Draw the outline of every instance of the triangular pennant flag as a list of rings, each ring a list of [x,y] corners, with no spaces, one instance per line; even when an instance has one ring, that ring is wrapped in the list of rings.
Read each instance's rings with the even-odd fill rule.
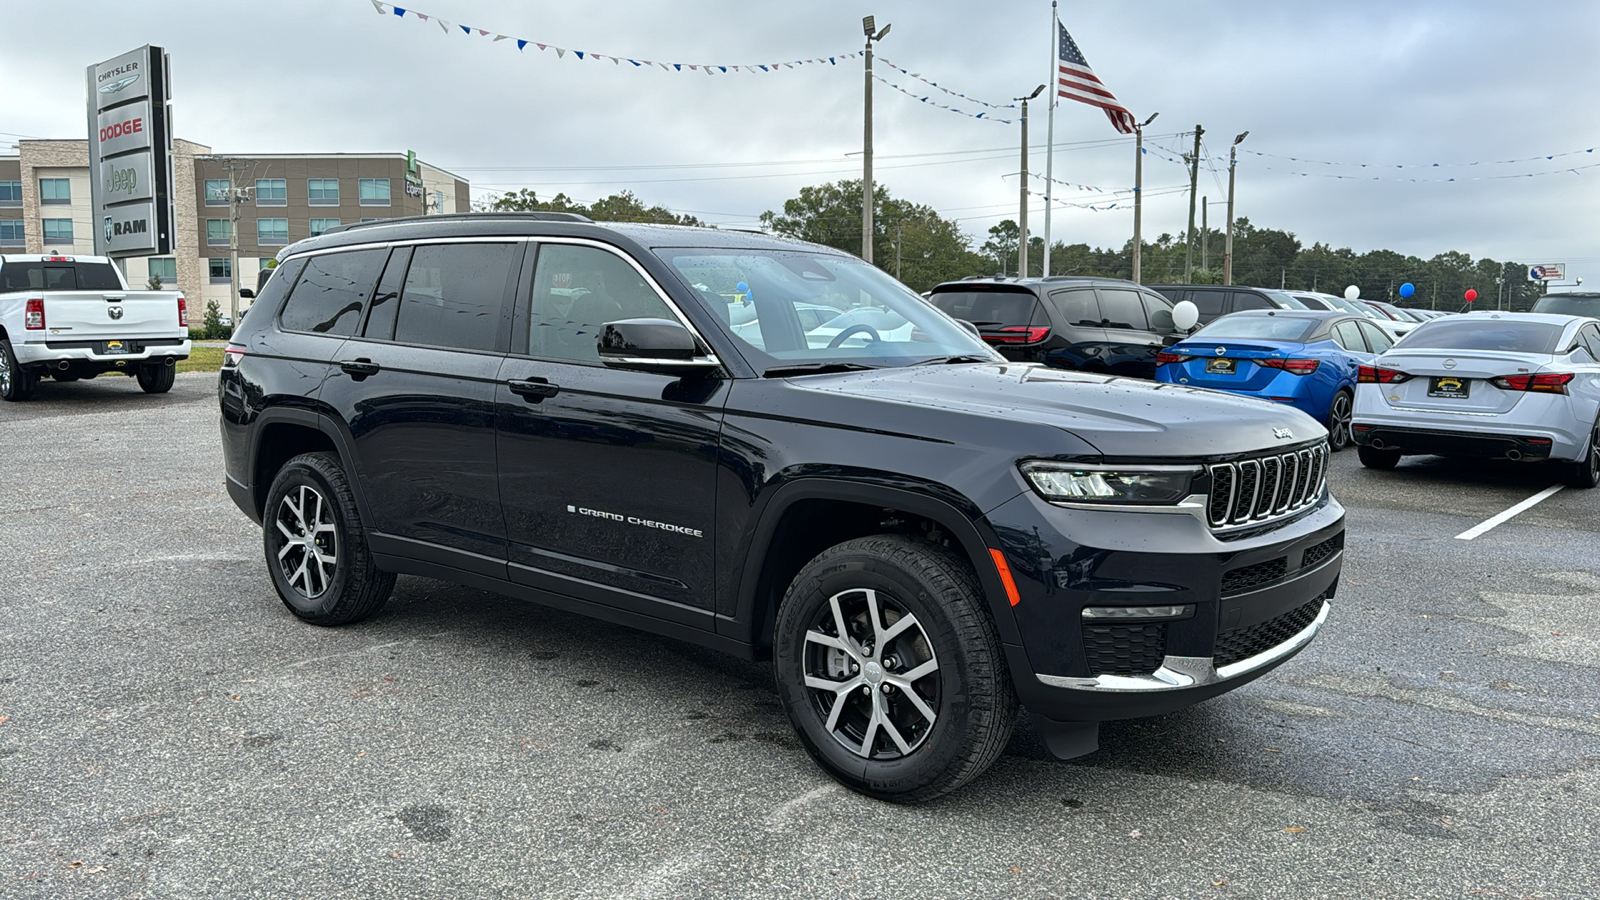
[[[536,46],[542,51],[547,49],[547,45],[540,43],[535,43]]]
[[[430,20],[428,16],[419,12],[414,14],[421,20],[426,21]]]
[[[584,56],[584,51],[573,51],[577,57],[581,60]]]
[[[682,68],[682,64],[673,64],[673,69],[680,72]]]
[[[727,73],[728,71],[728,67],[726,66],[718,66],[718,67],[723,73]]]
[[[698,67],[692,64],[687,67],[692,71],[696,71]]]
[[[629,59],[629,62],[636,67],[640,67],[641,63],[635,60]]]
[[[519,52],[523,51],[529,42],[518,38],[516,42]]]
[[[479,29],[477,33],[481,36],[486,36],[490,33],[485,30]]]
[[[555,48],[559,58],[563,58],[566,51],[562,48]]]
[[[402,17],[406,14],[406,10],[397,6],[393,8],[393,13],[398,17]]]
[[[496,42],[508,39],[508,36],[503,34],[496,34],[493,40]]]
[[[379,2],[379,0],[371,0],[378,14],[387,14],[383,3]]]
[[[439,25],[444,33],[448,34],[450,30],[450,23],[440,19],[435,18],[435,22]]]
[[[472,34],[472,30],[469,26],[461,25],[457,27],[460,27],[463,31],[463,32],[469,36]]]
[[[612,57],[611,60],[615,65],[620,65],[620,58]]]

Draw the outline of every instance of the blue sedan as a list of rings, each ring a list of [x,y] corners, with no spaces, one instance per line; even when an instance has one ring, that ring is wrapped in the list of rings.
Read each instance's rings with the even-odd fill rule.
[[[1342,312],[1278,310],[1250,310],[1223,316],[1157,355],[1156,381],[1215,389],[1294,406],[1328,426],[1330,449],[1337,451],[1351,444],[1350,427],[1358,368],[1392,346],[1393,339],[1366,318]]]

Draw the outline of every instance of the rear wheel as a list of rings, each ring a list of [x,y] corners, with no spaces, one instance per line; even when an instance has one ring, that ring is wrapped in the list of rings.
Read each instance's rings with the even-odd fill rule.
[[[1339,390],[1331,403],[1328,420],[1326,424],[1329,434],[1329,446],[1331,452],[1337,452],[1349,446],[1351,442],[1351,423],[1353,416],[1353,404],[1352,395],[1346,390]]]
[[[24,369],[17,360],[9,340],[0,339],[0,398],[9,401],[25,401],[31,398],[38,381],[37,376]]]
[[[392,591],[396,575],[379,570],[373,562],[353,493],[338,457],[330,453],[308,453],[293,458],[277,473],[268,496],[263,518],[265,554],[270,574],[282,602],[299,618],[317,625],[340,625],[364,619],[382,607]]]
[[[1600,422],[1591,429],[1585,458],[1568,464],[1565,474],[1565,481],[1569,486],[1582,489],[1591,489],[1600,484]]]
[[[1368,446],[1358,446],[1358,457],[1363,466],[1374,469],[1387,470],[1395,468],[1402,456],[1401,452],[1397,450],[1375,448]]]
[[[175,380],[175,366],[170,366],[161,362],[141,364],[136,373],[136,378],[141,389],[148,393],[165,393],[173,387]]]
[[[1014,725],[1018,701],[976,576],[964,560],[942,546],[904,536],[882,535],[848,541],[829,549],[807,564],[793,581],[780,608],[775,633],[774,666],[781,699],[806,749],[830,775],[851,789],[885,800],[920,803],[953,791],[985,771],[1002,752]]]

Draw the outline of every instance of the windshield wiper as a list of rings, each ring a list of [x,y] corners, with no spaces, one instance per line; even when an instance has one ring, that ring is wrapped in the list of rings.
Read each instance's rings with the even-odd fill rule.
[[[964,354],[929,358],[912,364],[916,366],[946,364],[956,364],[990,362],[994,362],[993,358],[971,354]]]
[[[763,372],[763,377],[784,377],[795,375],[823,374],[877,369],[877,366],[858,363],[840,362],[821,362],[815,363],[796,364],[770,367]]]

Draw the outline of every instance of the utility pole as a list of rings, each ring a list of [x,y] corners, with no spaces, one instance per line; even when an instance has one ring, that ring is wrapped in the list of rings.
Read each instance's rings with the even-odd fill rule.
[[[1050,258],[1052,238],[1051,219],[1052,215],[1054,114],[1059,94],[1060,75],[1059,68],[1060,44],[1059,40],[1060,30],[1056,0],[1052,0],[1052,20],[1051,37],[1052,43],[1050,75],[1050,84],[1055,85],[1047,109],[1047,155],[1044,197],[1045,206],[1044,217],[1044,246],[1041,272],[1045,276],[1050,275]]]
[[[1142,132],[1160,113],[1152,113],[1146,120],[1135,128],[1136,140],[1136,155],[1134,201],[1134,220],[1132,262],[1132,280],[1137,283],[1141,283],[1142,247],[1142,157],[1144,152],[1142,148]]]
[[[903,224],[897,221],[896,226],[895,255],[895,276],[898,281],[901,277],[901,250],[903,234]]]
[[[1187,238],[1184,283],[1192,283],[1192,269],[1195,229],[1195,215],[1198,165],[1203,127],[1197,124],[1194,134],[1194,149],[1190,158],[1191,178]]]
[[[1208,256],[1208,199],[1204,194],[1201,198],[1201,230],[1200,235],[1202,262],[1201,270],[1209,273]]]
[[[1232,273],[1233,269],[1234,193],[1236,162],[1236,147],[1247,137],[1249,132],[1245,131],[1236,136],[1230,147],[1229,170],[1229,180],[1226,221],[1224,271],[1223,285],[1229,285],[1233,283]]]
[[[863,18],[863,28],[866,38],[865,50],[864,101],[865,109],[864,122],[862,259],[869,263],[873,263],[873,221],[874,191],[872,163],[873,151],[873,53],[872,44],[886,36],[892,26],[886,24],[881,31],[876,30],[874,16],[868,15]]]
[[[238,227],[240,216],[239,208],[243,199],[243,190],[236,185],[235,173],[244,170],[245,166],[235,159],[227,159],[223,169],[228,173],[229,184],[230,296],[230,318],[237,325],[239,318],[240,289],[239,280]]]
[[[1021,102],[1020,195],[1019,224],[1019,277],[1027,277],[1028,231],[1028,102],[1038,96],[1046,87],[1041,83],[1029,96],[1012,98]]]

